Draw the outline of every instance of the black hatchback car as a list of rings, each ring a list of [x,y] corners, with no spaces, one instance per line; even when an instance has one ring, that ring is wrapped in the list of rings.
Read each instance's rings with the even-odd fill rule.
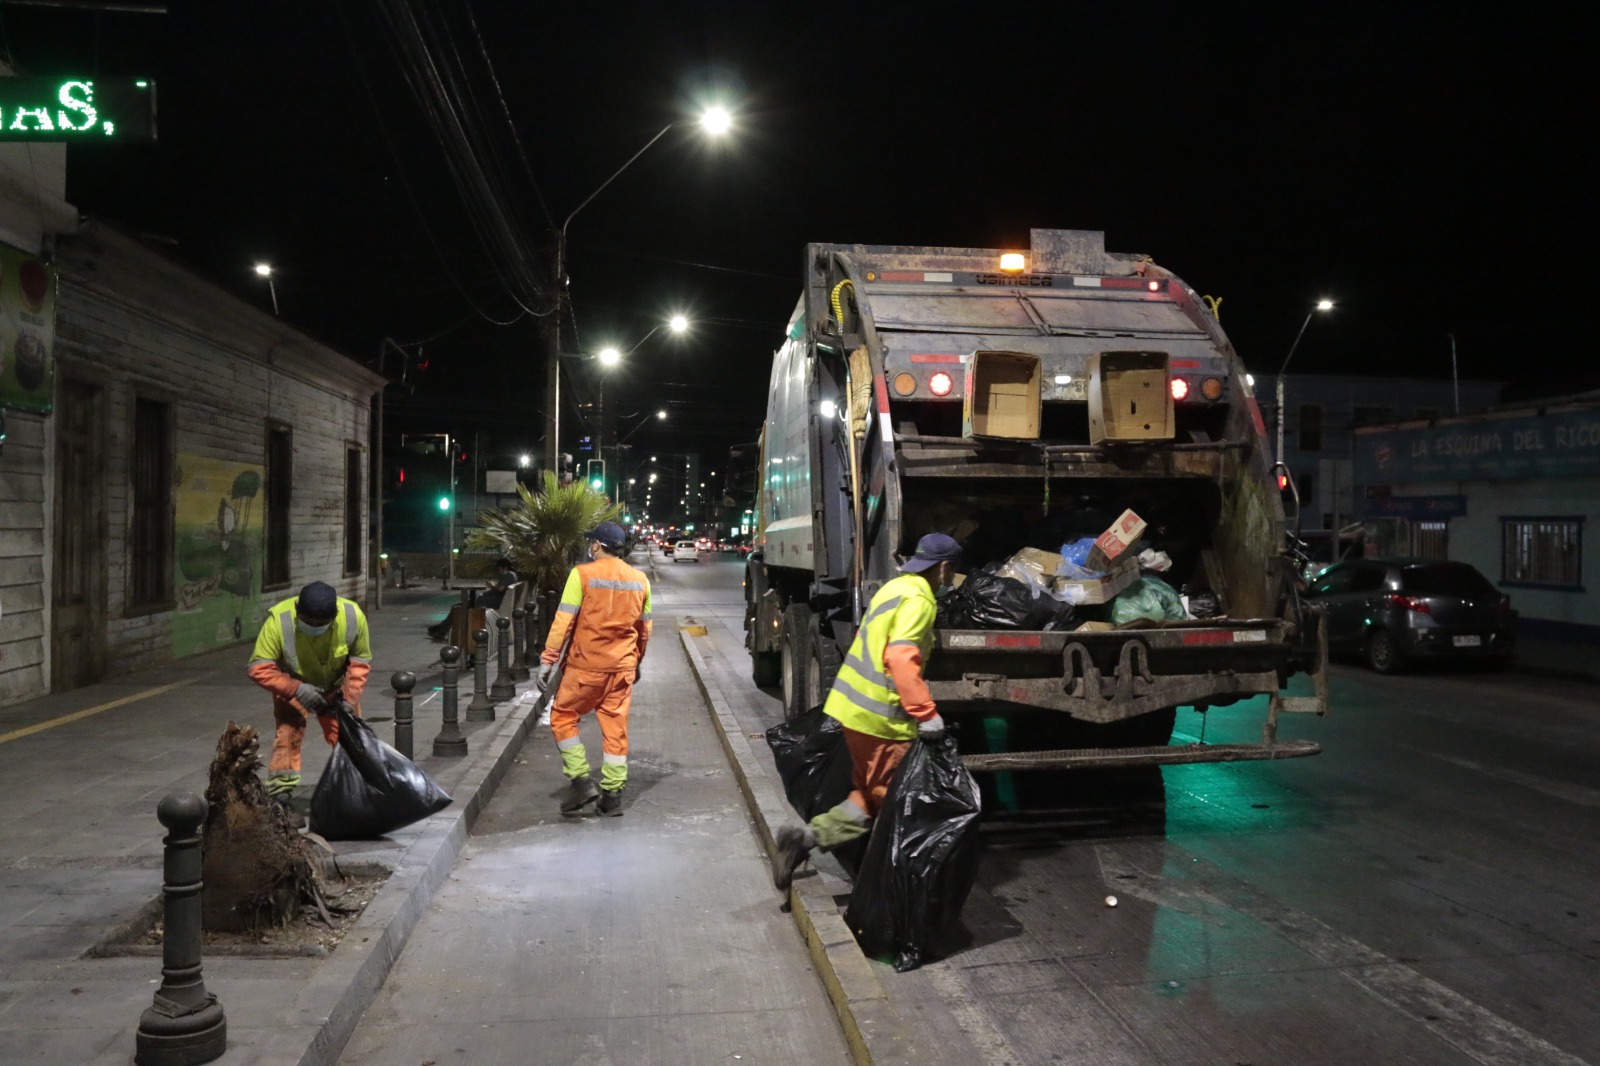
[[[1469,659],[1502,666],[1514,654],[1514,614],[1509,599],[1474,568],[1466,563],[1399,558],[1354,560],[1335,565],[1314,578],[1305,594],[1325,608],[1330,651],[1361,654],[1371,668],[1381,673],[1399,673],[1412,658]]]

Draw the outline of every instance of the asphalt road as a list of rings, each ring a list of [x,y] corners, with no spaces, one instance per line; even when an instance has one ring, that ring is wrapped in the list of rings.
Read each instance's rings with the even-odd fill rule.
[[[1355,666],[1335,665],[1328,718],[1289,718],[1279,734],[1320,740],[1322,756],[1284,762],[1184,766],[1130,776],[1018,775],[983,783],[995,813],[986,819],[982,874],[964,915],[971,940],[949,959],[904,976],[885,972],[885,984],[956,1053],[991,1063],[1221,1063],[1600,1064],[1600,751],[1600,694],[1593,686],[1518,675],[1440,673],[1383,678]],[[657,559],[658,612],[689,613],[716,626],[725,646],[742,635],[741,563],[706,555],[698,565]],[[1262,706],[1243,703],[1202,716],[1180,709],[1177,731],[1211,741],[1258,740]],[[776,698],[753,689],[745,675],[746,702],[774,722],[781,714]]]

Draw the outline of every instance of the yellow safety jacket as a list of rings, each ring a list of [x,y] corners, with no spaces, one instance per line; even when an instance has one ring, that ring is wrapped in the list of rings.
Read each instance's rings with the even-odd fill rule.
[[[296,598],[285,599],[272,607],[260,631],[247,672],[259,684],[286,700],[292,700],[301,681],[327,692],[337,680],[348,705],[357,705],[369,673],[372,656],[368,623],[357,603],[339,596],[336,616],[328,631],[312,637],[299,632],[296,625]]]
[[[921,675],[921,664],[930,649],[936,613],[936,598],[927,580],[917,574],[903,574],[887,582],[871,600],[865,616],[824,704],[824,712],[851,730],[889,740],[909,740],[916,736],[918,721],[930,718],[937,712]]]

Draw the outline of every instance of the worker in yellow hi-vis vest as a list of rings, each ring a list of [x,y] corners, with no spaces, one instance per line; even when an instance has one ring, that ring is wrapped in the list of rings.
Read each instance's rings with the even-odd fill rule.
[[[627,779],[627,723],[632,693],[652,631],[650,585],[645,575],[619,557],[626,543],[626,532],[614,522],[602,522],[588,536],[591,561],[575,567],[570,573],[541,657],[540,686],[546,687],[566,648],[566,662],[551,711],[550,723],[570,786],[560,805],[562,815],[581,816],[584,807],[598,799],[599,814],[620,817],[622,795]],[[580,717],[595,711],[604,740],[600,786],[596,790],[588,757],[579,736]]]
[[[372,656],[368,622],[356,602],[338,596],[333,587],[318,580],[305,586],[296,598],[285,599],[271,608],[259,634],[247,672],[255,682],[272,693],[276,734],[268,766],[266,790],[270,798],[287,805],[300,780],[302,742],[310,714],[316,714],[328,744],[337,743],[338,721],[333,712],[332,697],[337,692],[351,712],[359,716],[359,701],[370,673]]]
[[[962,551],[959,544],[946,534],[934,533],[920,538],[914,555],[901,565],[901,574],[888,582],[874,595],[824,705],[824,713],[840,721],[853,764],[853,790],[843,802],[813,818],[805,828],[780,828],[773,863],[774,885],[786,892],[795,872],[814,848],[834,849],[869,833],[873,819],[882,807],[895,772],[914,739],[938,740],[946,729],[923,677],[922,666],[930,649],[936,613],[936,593],[951,582]]]

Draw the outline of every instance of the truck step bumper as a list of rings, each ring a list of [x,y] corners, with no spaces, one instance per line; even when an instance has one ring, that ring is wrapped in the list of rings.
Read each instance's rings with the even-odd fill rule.
[[[1269,744],[1230,744],[1051,750],[1047,751],[962,755],[963,763],[969,771],[978,772],[1103,768],[1151,765],[1174,765],[1215,762],[1288,759],[1315,755],[1321,752],[1320,744],[1307,740],[1298,739]]]

